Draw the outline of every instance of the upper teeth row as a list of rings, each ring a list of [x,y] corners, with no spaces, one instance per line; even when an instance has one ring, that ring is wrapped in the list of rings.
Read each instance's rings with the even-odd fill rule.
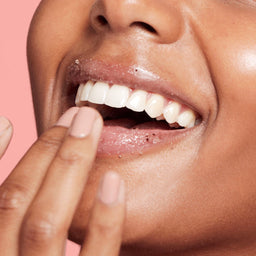
[[[172,100],[168,100],[159,94],[149,93],[143,90],[133,90],[125,86],[117,85],[116,84],[111,86],[109,84],[102,82],[97,82],[89,81],[85,84],[80,84],[79,88],[77,93],[75,102],[77,106],[81,106],[86,101],[97,104],[103,104],[107,105],[111,107],[118,108],[126,107],[136,112],[140,112],[145,111],[151,118],[155,118],[158,120],[166,120],[170,124],[177,123],[181,126],[187,128],[195,126],[196,116],[195,112],[183,105],[179,103]]]

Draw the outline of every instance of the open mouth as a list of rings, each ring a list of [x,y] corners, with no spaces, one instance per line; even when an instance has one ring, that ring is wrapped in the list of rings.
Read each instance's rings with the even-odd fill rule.
[[[152,93],[142,90],[132,90],[131,88],[121,85],[110,85],[104,82],[95,82],[90,80],[84,84],[80,84],[77,93],[75,102],[77,106],[90,106],[96,108],[102,115],[106,125],[118,125],[123,127],[137,129],[135,128],[164,129],[181,129],[194,127],[198,120],[197,115],[194,111],[179,103],[173,100],[169,100],[158,94]]]
[[[105,82],[88,80],[86,83],[79,84],[75,102],[76,106],[89,106],[98,110],[101,114],[104,120],[104,128],[98,151],[98,153],[113,154],[135,153],[142,152],[152,146],[168,140],[167,136],[172,137],[183,131],[193,127],[200,123],[200,118],[198,114],[184,105],[174,100],[168,99],[159,94],[148,92],[144,90],[136,90],[123,85],[111,84]]]
[[[94,59],[89,59],[83,56],[74,61],[67,67],[66,74],[66,80],[67,88],[72,89],[72,96],[75,89],[76,97],[72,99],[71,105],[92,107],[98,110],[104,119],[104,125],[98,149],[98,156],[103,155],[115,156],[116,155],[142,154],[150,150],[159,150],[165,146],[171,145],[171,147],[185,139],[188,135],[198,130],[197,127],[202,127],[203,121],[206,117],[205,113],[201,114],[202,110],[196,111],[194,105],[198,110],[198,104],[194,102],[193,97],[188,93],[181,91],[177,85],[179,81],[175,81],[171,82],[164,80],[158,75],[140,66],[125,66],[119,63],[109,63]]]

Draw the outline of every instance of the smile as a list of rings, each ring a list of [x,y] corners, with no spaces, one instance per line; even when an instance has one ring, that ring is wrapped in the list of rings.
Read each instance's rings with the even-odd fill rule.
[[[185,106],[179,103],[172,100],[169,100],[158,94],[150,93],[146,91],[142,90],[133,90],[125,86],[119,85],[114,85],[110,86],[109,83],[88,81],[86,84],[80,84],[79,88],[77,93],[75,102],[77,106],[82,106],[89,102],[96,104],[103,104],[109,106],[113,108],[123,108],[125,107],[135,112],[141,112],[145,111],[151,119],[156,118],[157,121],[164,120],[172,127],[179,128],[189,128],[194,127],[196,119],[196,113]]]
[[[184,104],[181,99],[177,97],[178,93],[171,91],[170,86],[149,72],[137,67],[131,67],[125,68],[118,66],[90,60],[81,60],[69,66],[67,81],[71,86],[76,86],[77,90],[74,104],[79,107],[84,106],[89,106],[98,110],[104,119],[104,126],[98,149],[98,155],[112,155],[141,154],[151,149],[156,149],[156,147],[166,145],[174,145],[185,138],[189,134],[202,125],[202,119],[200,114],[188,106],[189,104]]]

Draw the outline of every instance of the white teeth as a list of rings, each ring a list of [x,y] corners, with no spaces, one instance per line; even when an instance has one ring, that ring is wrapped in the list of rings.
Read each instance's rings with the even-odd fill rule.
[[[170,102],[165,108],[163,114],[167,122],[170,124],[177,122],[179,114],[181,107],[182,106],[178,103],[174,102]]]
[[[84,85],[80,98],[81,101],[87,101],[89,97],[90,92],[94,84],[92,81],[89,81]]]
[[[130,94],[130,90],[128,87],[124,86],[117,85],[113,85],[110,89],[106,98],[105,103],[107,105],[111,107],[120,108],[125,107]]]
[[[88,101],[89,101],[96,104],[104,104],[105,102],[106,97],[109,90],[109,85],[106,83],[100,82],[96,82],[92,88],[89,94],[89,96]]]
[[[145,111],[151,118],[156,118],[156,120],[165,120],[169,123],[171,127],[179,128],[180,127],[190,128],[196,125],[196,116],[195,112],[189,109],[185,106],[177,102],[172,101],[166,102],[167,100],[162,96],[158,94],[152,94],[142,90],[137,90],[133,91],[129,88],[125,86],[118,85],[114,85],[110,86],[106,83],[102,82],[97,82],[89,81],[85,84],[81,84],[78,89],[75,101],[76,106],[82,106],[87,101],[97,104],[105,104],[111,107],[117,108],[121,108],[126,107],[136,112],[141,112]]]
[[[134,92],[133,92],[131,96],[129,98],[127,102],[126,107],[136,112],[143,112],[145,110],[147,98],[148,93],[146,91],[138,90]]]
[[[187,110],[185,111],[179,115],[178,120],[177,120],[179,125],[185,127],[189,128],[194,126],[195,124],[196,118],[194,112],[191,110]]]
[[[84,87],[84,84],[81,84],[78,89],[76,96],[75,103],[76,105],[80,105],[79,104],[81,100],[81,97],[82,91]]]
[[[165,100],[162,96],[157,94],[153,94],[149,99],[147,102],[145,109],[145,111],[151,118],[155,118],[160,116],[163,112]]]

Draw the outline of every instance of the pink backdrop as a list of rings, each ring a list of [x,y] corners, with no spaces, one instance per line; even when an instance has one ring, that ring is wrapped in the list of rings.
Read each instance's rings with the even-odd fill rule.
[[[7,1],[0,1],[0,80],[0,115],[3,115],[9,118],[13,124],[14,128],[14,135],[9,148],[6,154],[0,162],[0,183],[1,183],[23,155],[36,138],[36,134],[35,123],[33,115],[32,100],[30,92],[30,88],[26,60],[26,36],[31,18],[35,9],[40,1],[38,0],[28,0],[24,1],[11,0]],[[69,256],[78,255],[78,247],[69,241],[67,248],[67,255]]]

